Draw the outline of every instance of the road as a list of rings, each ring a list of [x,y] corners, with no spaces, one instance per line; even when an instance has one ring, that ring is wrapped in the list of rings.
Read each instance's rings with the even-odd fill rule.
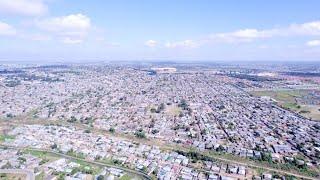
[[[119,166],[108,164],[100,162],[88,160],[83,159],[61,153],[46,149],[30,148],[17,147],[13,146],[8,146],[0,145],[0,147],[5,147],[9,149],[22,150],[38,151],[48,153],[50,153],[64,158],[72,160],[77,160],[102,167],[108,167],[120,169],[127,172],[143,177],[145,179],[151,180],[152,178],[148,175],[142,172],[134,170]]]

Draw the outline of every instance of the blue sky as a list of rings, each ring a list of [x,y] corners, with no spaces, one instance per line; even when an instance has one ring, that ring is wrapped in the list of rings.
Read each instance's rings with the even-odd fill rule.
[[[65,0],[0,0],[0,60],[11,61],[76,61],[131,60],[214,61],[267,61],[316,61],[320,60],[320,1],[316,0],[270,0],[266,1],[250,0],[128,0],[79,0],[75,1]]]

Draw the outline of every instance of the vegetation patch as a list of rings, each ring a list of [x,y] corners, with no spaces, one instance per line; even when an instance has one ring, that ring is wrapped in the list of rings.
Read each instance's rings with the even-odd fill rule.
[[[10,135],[0,135],[0,142],[9,141],[11,141],[15,139],[15,137]]]
[[[271,91],[252,91],[251,94],[258,97],[265,96],[269,97],[276,101],[277,104],[283,108],[300,114],[300,115],[313,120],[320,120],[320,110],[319,112],[320,106],[318,105],[308,104],[309,100],[312,95],[311,90],[285,90],[273,91],[269,90]]]

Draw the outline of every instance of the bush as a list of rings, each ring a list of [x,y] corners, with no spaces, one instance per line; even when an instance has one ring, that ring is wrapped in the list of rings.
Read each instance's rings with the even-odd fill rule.
[[[139,130],[135,132],[135,136],[139,138],[146,138],[145,132],[141,129],[139,129]]]
[[[104,180],[104,176],[103,175],[99,175],[97,178],[97,180]]]
[[[87,129],[83,132],[87,133],[91,133],[92,132],[88,129]]]
[[[152,134],[155,134],[159,132],[159,130],[155,129],[153,129],[152,132]]]
[[[56,143],[55,143],[49,147],[51,147],[51,149],[57,149],[57,147],[58,147]]]
[[[109,130],[109,132],[114,133],[115,131],[115,130],[112,126]]]

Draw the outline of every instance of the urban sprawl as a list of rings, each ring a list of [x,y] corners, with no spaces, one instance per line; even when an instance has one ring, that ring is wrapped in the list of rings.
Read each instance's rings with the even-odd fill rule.
[[[111,63],[100,65],[20,65],[4,64],[0,66],[0,169],[0,179],[12,176],[35,179],[188,179],[318,179],[320,162],[320,122],[315,111],[302,109],[308,107],[317,107],[316,111],[320,111],[320,92],[319,88],[320,78],[316,73],[300,73],[299,67],[279,68],[236,66],[197,65],[179,64],[123,64]],[[296,101],[280,104],[276,98],[284,101],[289,92]],[[255,92],[281,92],[274,97],[268,95],[256,96]],[[302,96],[292,94],[292,93],[306,93]]]

